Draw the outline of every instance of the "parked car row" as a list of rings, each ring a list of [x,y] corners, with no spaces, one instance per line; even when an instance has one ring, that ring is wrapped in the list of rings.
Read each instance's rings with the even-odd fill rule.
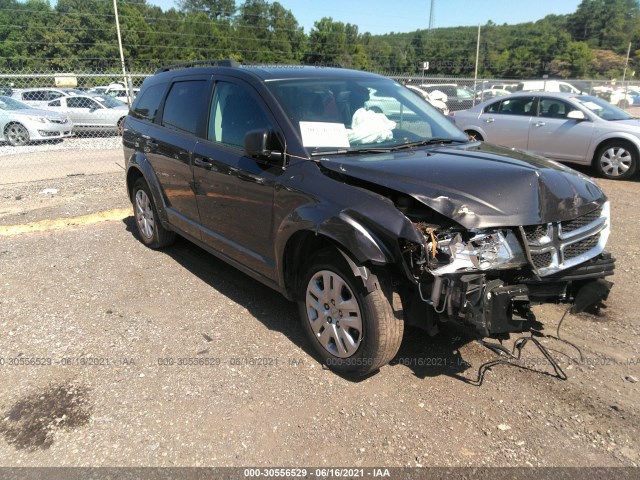
[[[472,139],[524,150],[558,161],[592,166],[601,176],[612,179],[627,179],[637,171],[640,151],[640,121],[621,109],[598,97],[571,93],[547,92],[518,92],[511,95],[490,100],[465,111],[459,111],[451,113],[456,124]]]
[[[1,96],[2,103],[0,117],[0,127],[2,127],[2,140],[14,146],[24,145],[33,141],[49,140],[67,137],[79,132],[112,133],[121,133],[123,120],[128,111],[128,106],[118,99],[108,95],[91,94],[75,89],[53,88],[13,89],[10,96]]]

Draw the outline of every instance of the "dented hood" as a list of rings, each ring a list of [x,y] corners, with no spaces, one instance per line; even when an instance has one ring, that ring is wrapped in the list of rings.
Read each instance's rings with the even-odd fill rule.
[[[588,212],[607,199],[598,186],[588,177],[557,163],[519,151],[482,143],[470,143],[457,146],[442,145],[418,148],[408,151],[325,157],[320,160],[323,166],[338,173],[407,194],[438,212],[468,228],[531,225],[571,219]]]

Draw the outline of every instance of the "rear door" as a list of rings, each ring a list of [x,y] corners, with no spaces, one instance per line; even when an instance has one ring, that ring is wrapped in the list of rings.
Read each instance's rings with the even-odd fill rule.
[[[494,102],[486,107],[479,117],[479,126],[485,133],[484,141],[514,148],[527,149],[528,143],[529,129],[535,105],[535,97],[523,97],[507,98]]]
[[[210,77],[206,75],[176,77],[168,87],[164,103],[154,122],[149,125],[143,147],[147,157],[153,167],[164,194],[167,206],[167,213],[171,222],[184,232],[196,239],[200,239],[199,218],[193,182],[192,156],[197,140],[196,134],[202,123],[206,118],[206,109],[202,108],[203,104],[208,102],[210,85]]]

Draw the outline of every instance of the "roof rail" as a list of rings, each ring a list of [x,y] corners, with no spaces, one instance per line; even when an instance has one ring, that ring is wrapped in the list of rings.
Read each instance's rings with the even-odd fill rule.
[[[232,59],[214,59],[212,60],[206,60],[187,62],[175,64],[159,68],[155,73],[159,73],[184,68],[203,66],[238,67],[242,65],[240,63]]]

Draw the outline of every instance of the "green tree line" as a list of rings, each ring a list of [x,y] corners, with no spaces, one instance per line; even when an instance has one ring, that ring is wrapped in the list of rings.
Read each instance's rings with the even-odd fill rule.
[[[276,1],[248,0],[237,4],[235,0],[176,0],[176,7],[165,11],[142,0],[117,0],[124,52],[128,68],[135,71],[148,70],[170,63],[215,58],[232,58],[244,63],[339,65],[347,67],[393,73],[443,75],[472,75],[475,67],[477,27],[457,27],[380,35],[360,32],[357,25],[336,21],[329,17],[320,18],[308,33],[300,26],[293,13]],[[640,4],[638,0],[583,0],[572,15],[550,15],[539,21],[513,25],[488,23],[481,27],[479,74],[484,77],[517,78],[543,76],[574,78],[619,78],[625,63],[627,48],[631,44],[630,72],[640,60]],[[0,0],[0,71],[21,70],[74,71],[83,70],[116,71],[120,65],[112,0],[58,0],[53,7],[45,0]],[[423,71],[423,62],[430,62],[428,71]]]

